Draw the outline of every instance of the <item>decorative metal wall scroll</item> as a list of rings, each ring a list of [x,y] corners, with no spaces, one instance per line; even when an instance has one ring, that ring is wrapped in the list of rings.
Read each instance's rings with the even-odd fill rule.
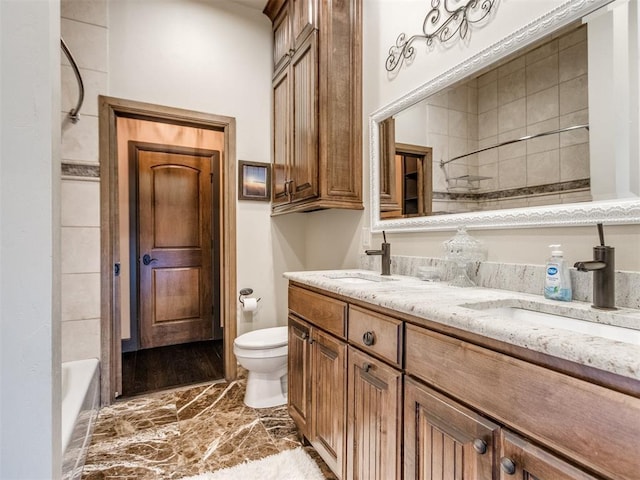
[[[441,0],[431,0],[431,9],[427,14],[423,23],[423,34],[414,35],[408,38],[405,33],[401,33],[396,40],[396,44],[391,47],[385,63],[386,70],[390,72],[400,67],[404,60],[412,58],[415,53],[412,43],[417,39],[425,39],[427,46],[431,46],[436,39],[443,43],[448,41],[458,33],[462,39],[466,38],[469,30],[469,25],[481,21],[489,14],[496,0],[469,0],[465,3],[461,4],[455,1]]]

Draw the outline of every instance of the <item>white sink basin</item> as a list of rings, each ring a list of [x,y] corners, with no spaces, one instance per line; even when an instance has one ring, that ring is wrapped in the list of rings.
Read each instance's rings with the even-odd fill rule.
[[[562,329],[597,337],[603,337],[611,340],[640,345],[640,330],[599,323],[586,320],[581,320],[568,317],[514,307],[499,307],[497,308],[480,309],[485,313],[489,313],[498,317],[541,326]]]
[[[346,272],[342,273],[330,274],[324,276],[331,279],[339,281],[340,283],[349,284],[364,284],[377,283],[391,281],[395,281],[396,279],[384,276],[377,274],[369,274],[357,272]]]

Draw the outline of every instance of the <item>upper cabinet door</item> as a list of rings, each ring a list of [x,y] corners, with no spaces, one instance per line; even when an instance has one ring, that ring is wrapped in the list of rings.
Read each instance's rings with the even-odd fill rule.
[[[309,34],[316,28],[317,0],[291,0],[291,5],[292,9],[291,14],[291,23],[293,43],[293,49],[297,50]]]
[[[318,193],[318,132],[317,53],[316,34],[314,33],[304,42],[296,52],[291,63],[291,74],[293,104],[291,113],[292,123],[292,145],[290,178],[291,182],[288,187],[293,203],[316,197]]]
[[[273,60],[274,74],[277,75],[280,71],[289,61],[292,55],[293,51],[291,20],[290,9],[286,4],[274,20],[272,25],[273,31]]]

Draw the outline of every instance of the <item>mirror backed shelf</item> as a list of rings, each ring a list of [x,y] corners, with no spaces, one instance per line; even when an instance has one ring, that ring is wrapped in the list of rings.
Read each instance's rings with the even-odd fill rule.
[[[472,71],[476,77],[494,69],[497,62],[503,70],[516,64],[513,52],[522,50],[533,42],[539,47],[541,43],[549,42],[546,32],[555,31],[552,38],[559,38],[558,30],[572,35],[571,30],[588,13],[609,2],[603,1],[570,1],[508,36],[440,76],[370,115],[371,191],[372,230],[409,231],[454,228],[462,223],[475,228],[493,228],[546,225],[580,225],[605,221],[609,223],[634,223],[640,221],[640,205],[637,199],[637,180],[631,175],[635,168],[629,157],[621,158],[625,142],[630,144],[635,123],[626,126],[627,132],[615,131],[614,138],[624,144],[604,157],[606,132],[618,125],[610,125],[610,115],[599,115],[603,104],[610,109],[610,93],[594,103],[589,95],[589,106],[578,112],[561,115],[552,122],[541,121],[532,116],[533,125],[494,136],[460,142],[438,149],[437,135],[432,136],[436,140],[408,140],[394,128],[394,139],[420,146],[433,146],[433,167],[431,181],[433,196],[423,210],[427,216],[388,216],[385,198],[385,186],[394,183],[388,178],[389,170],[384,164],[385,156],[390,157],[388,138],[384,126],[391,120],[398,125],[399,118],[423,100],[437,98],[439,93],[463,84]],[[584,202],[538,207],[477,211],[450,214],[436,207],[440,197],[463,199],[474,209],[473,201],[524,194],[532,190],[529,184],[497,192],[495,176],[485,162],[471,166],[468,160],[452,163],[450,173],[443,167],[458,158],[487,155],[490,148],[501,151],[513,148],[510,144],[518,142],[529,145],[546,140],[533,139],[538,135],[553,138],[556,143],[566,146],[582,142],[580,148],[587,162],[586,175],[564,176],[556,180],[539,182],[536,193],[541,197],[562,196],[572,202]],[[612,178],[626,175],[630,185],[613,185],[620,198],[615,198],[606,191]],[[602,85],[601,73],[592,74],[589,67],[589,87]],[[594,143],[587,133],[588,123],[594,123],[598,136]],[[590,185],[588,156],[592,156],[591,173],[596,185]],[[481,118],[479,130],[487,125],[486,117],[471,111]],[[594,42],[602,40],[596,21]],[[586,73],[570,86],[586,82]],[[604,159],[605,167],[593,163],[594,158]],[[543,47],[530,56],[545,53]],[[564,44],[579,36],[573,34]],[[604,176],[603,168],[613,173]],[[571,192],[584,192],[579,196]],[[410,68],[403,73],[410,74]]]

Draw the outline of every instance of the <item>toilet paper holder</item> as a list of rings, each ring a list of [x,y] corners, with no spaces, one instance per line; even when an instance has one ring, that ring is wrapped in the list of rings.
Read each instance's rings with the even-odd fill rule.
[[[244,297],[248,296],[252,294],[253,294],[253,289],[249,288],[242,288],[239,293],[239,301],[243,306],[244,304]],[[258,302],[262,299],[261,298],[257,298],[257,302]]]

